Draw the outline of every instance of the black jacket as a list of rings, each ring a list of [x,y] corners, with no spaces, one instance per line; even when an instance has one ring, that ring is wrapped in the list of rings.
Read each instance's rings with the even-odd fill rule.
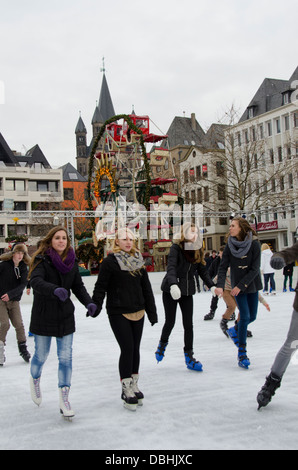
[[[215,285],[214,284],[209,275],[206,266],[201,263],[192,263],[187,260],[180,245],[174,243],[171,247],[168,257],[167,268],[167,272],[161,284],[161,290],[170,294],[170,286],[176,284],[181,289],[181,295],[193,295],[196,293],[195,272],[197,271],[203,281],[209,288]]]
[[[241,291],[243,293],[253,293],[263,289],[260,272],[261,249],[259,241],[256,238],[252,243],[247,255],[240,258],[233,256],[228,245],[226,245],[223,253],[222,258],[218,272],[217,287],[220,287],[224,289],[227,269],[230,265],[230,270],[231,284],[232,288],[237,286]]]
[[[273,254],[272,258],[271,259],[275,257],[281,257],[285,260],[286,265],[292,262],[294,262],[298,260],[298,242],[295,243],[295,244],[288,248],[286,248],[279,252]],[[296,294],[294,300],[293,306],[296,312],[298,312],[298,281],[295,288]]]
[[[86,306],[93,301],[87,292],[78,269],[76,262],[70,272],[66,274],[61,274],[54,266],[49,256],[40,257],[41,261],[33,271],[30,280],[30,284],[33,289],[33,293],[34,297],[31,315],[30,332],[34,334],[46,336],[62,337],[74,333],[75,327],[74,306],[70,297],[64,302],[60,301],[56,295],[54,295],[54,290],[59,287],[67,289],[70,296],[71,290],[81,303]]]
[[[121,270],[115,256],[111,252],[101,263],[97,280],[94,287],[93,297],[93,301],[101,311],[105,295],[107,294],[106,308],[109,315],[128,313],[133,313],[145,309],[150,322],[153,324],[157,322],[157,314],[154,296],[147,272],[145,268],[140,269],[137,273],[131,274],[130,272]]]
[[[15,301],[20,301],[23,291],[27,284],[27,280],[28,270],[27,265],[22,261],[19,263],[18,270],[15,270],[13,259],[9,260],[0,262],[0,297],[4,294],[8,294],[10,300]]]

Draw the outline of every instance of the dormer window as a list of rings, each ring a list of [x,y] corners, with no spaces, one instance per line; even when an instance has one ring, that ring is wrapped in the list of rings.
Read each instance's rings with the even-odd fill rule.
[[[250,106],[246,109],[248,109],[248,119],[249,119],[253,118],[256,114],[255,112],[256,106]]]
[[[287,91],[283,93],[282,96],[282,104],[285,105],[290,103],[291,102],[290,97],[290,93],[291,92]]]

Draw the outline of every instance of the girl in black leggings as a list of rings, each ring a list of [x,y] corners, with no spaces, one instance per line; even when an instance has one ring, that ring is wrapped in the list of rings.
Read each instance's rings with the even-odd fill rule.
[[[140,356],[140,346],[143,329],[145,311],[152,325],[157,322],[157,315],[155,302],[151,286],[141,253],[137,249],[133,233],[127,229],[120,229],[116,235],[111,253],[103,260],[94,289],[93,298],[100,313],[106,293],[107,297],[106,306],[111,328],[120,347],[119,372],[122,385],[122,399],[125,407],[131,410],[135,410],[137,405],[141,405],[144,397],[138,388]]]
[[[204,252],[198,227],[189,223],[182,226],[180,240],[172,245],[168,258],[167,271],[162,283],[161,288],[163,292],[163,301],[165,312],[165,323],[163,327],[159,344],[155,355],[158,362],[163,359],[166,347],[172,330],[175,324],[176,314],[178,302],[181,310],[184,330],[184,349],[185,361],[188,369],[202,371],[202,364],[193,357],[193,296],[196,291],[195,275],[196,271],[206,285],[210,288],[214,288],[214,284],[211,279],[206,268],[204,258]]]

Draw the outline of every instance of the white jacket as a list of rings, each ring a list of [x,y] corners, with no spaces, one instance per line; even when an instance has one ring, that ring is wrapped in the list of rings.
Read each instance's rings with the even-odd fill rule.
[[[271,267],[270,262],[271,258],[273,255],[272,251],[269,249],[265,249],[261,254],[261,272],[264,274],[274,273],[276,271]]]

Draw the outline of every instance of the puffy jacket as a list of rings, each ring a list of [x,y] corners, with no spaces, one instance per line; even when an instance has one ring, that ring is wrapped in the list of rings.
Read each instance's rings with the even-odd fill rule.
[[[287,265],[298,260],[298,242],[297,242],[291,247],[287,248],[279,252],[273,254],[273,258],[276,257],[282,257],[284,260],[286,265]],[[293,305],[294,309],[298,312],[298,294],[297,296],[298,290],[298,281],[295,289],[296,293]]]
[[[194,295],[196,291],[195,275],[196,271],[203,281],[209,288],[215,285],[209,276],[206,266],[201,263],[192,263],[187,260],[180,245],[174,243],[171,247],[168,257],[167,268],[167,272],[162,282],[161,287],[162,291],[170,293],[170,289],[171,285],[176,284],[180,289],[182,295]]]
[[[261,252],[261,272],[264,274],[274,273],[276,271],[271,267],[270,262],[271,258],[273,255],[272,251],[270,249],[266,249]]]
[[[70,272],[66,274],[61,274],[54,266],[49,256],[39,257],[40,262],[32,272],[30,280],[30,284],[33,289],[33,293],[34,297],[31,315],[30,332],[34,334],[46,336],[62,337],[74,333],[75,329],[74,305],[69,296],[65,302],[60,301],[56,295],[54,295],[54,290],[60,286],[68,290],[70,296],[72,291],[81,303],[86,306],[93,301],[87,292],[80,275],[77,263],[76,262]]]
[[[93,296],[93,301],[97,306],[100,312],[106,293],[107,295],[106,307],[108,315],[130,313],[134,313],[145,309],[150,322],[153,324],[157,322],[157,314],[154,296],[147,271],[143,268],[133,274],[128,271],[122,271],[113,253],[111,253],[101,262],[97,280],[94,287]]]

